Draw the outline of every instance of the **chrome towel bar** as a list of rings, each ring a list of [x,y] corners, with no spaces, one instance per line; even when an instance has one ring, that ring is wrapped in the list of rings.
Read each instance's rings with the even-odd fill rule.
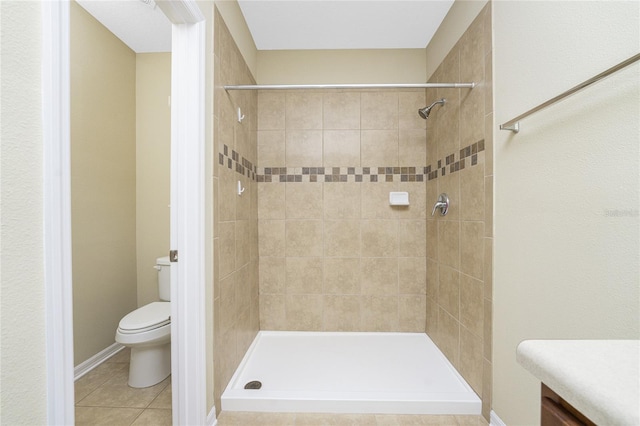
[[[387,89],[420,88],[469,88],[471,89],[475,87],[475,83],[419,83],[379,84],[304,84],[282,85],[225,85],[224,90],[278,90],[301,89]]]
[[[640,60],[640,54],[636,54],[628,59],[583,82],[577,85],[557,96],[502,124],[500,126],[500,130],[508,130],[518,134],[519,131],[519,121],[526,117],[551,105],[573,94],[626,67]]]

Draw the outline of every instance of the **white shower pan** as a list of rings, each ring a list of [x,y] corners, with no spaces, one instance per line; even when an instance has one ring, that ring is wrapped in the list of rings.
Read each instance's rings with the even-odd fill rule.
[[[481,413],[481,401],[470,387],[426,334],[418,333],[293,332],[260,331],[253,342],[221,397],[222,410],[229,411],[406,414],[463,414],[476,415]],[[246,383],[260,381],[261,389],[245,389]]]

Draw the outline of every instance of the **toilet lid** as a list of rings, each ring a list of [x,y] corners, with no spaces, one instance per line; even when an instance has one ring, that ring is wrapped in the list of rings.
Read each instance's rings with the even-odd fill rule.
[[[152,302],[152,303],[145,305],[126,315],[119,323],[119,328],[124,331],[142,331],[150,329],[157,328],[170,323],[170,312],[171,314],[170,302]]]

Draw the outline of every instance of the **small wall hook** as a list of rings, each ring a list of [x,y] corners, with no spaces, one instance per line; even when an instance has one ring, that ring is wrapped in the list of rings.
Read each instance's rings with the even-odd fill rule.
[[[245,117],[246,116],[242,114],[241,109],[242,108],[238,107],[237,112],[237,120],[240,124],[244,119]]]
[[[240,197],[246,189],[242,187],[241,181],[237,181],[237,192]]]

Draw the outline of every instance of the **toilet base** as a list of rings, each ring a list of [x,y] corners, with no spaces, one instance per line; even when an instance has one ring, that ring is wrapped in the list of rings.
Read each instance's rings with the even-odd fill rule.
[[[142,388],[152,386],[160,382],[169,376],[171,372],[171,342],[166,344],[150,346],[135,347],[131,347],[131,352],[129,373],[128,386],[135,388]]]

